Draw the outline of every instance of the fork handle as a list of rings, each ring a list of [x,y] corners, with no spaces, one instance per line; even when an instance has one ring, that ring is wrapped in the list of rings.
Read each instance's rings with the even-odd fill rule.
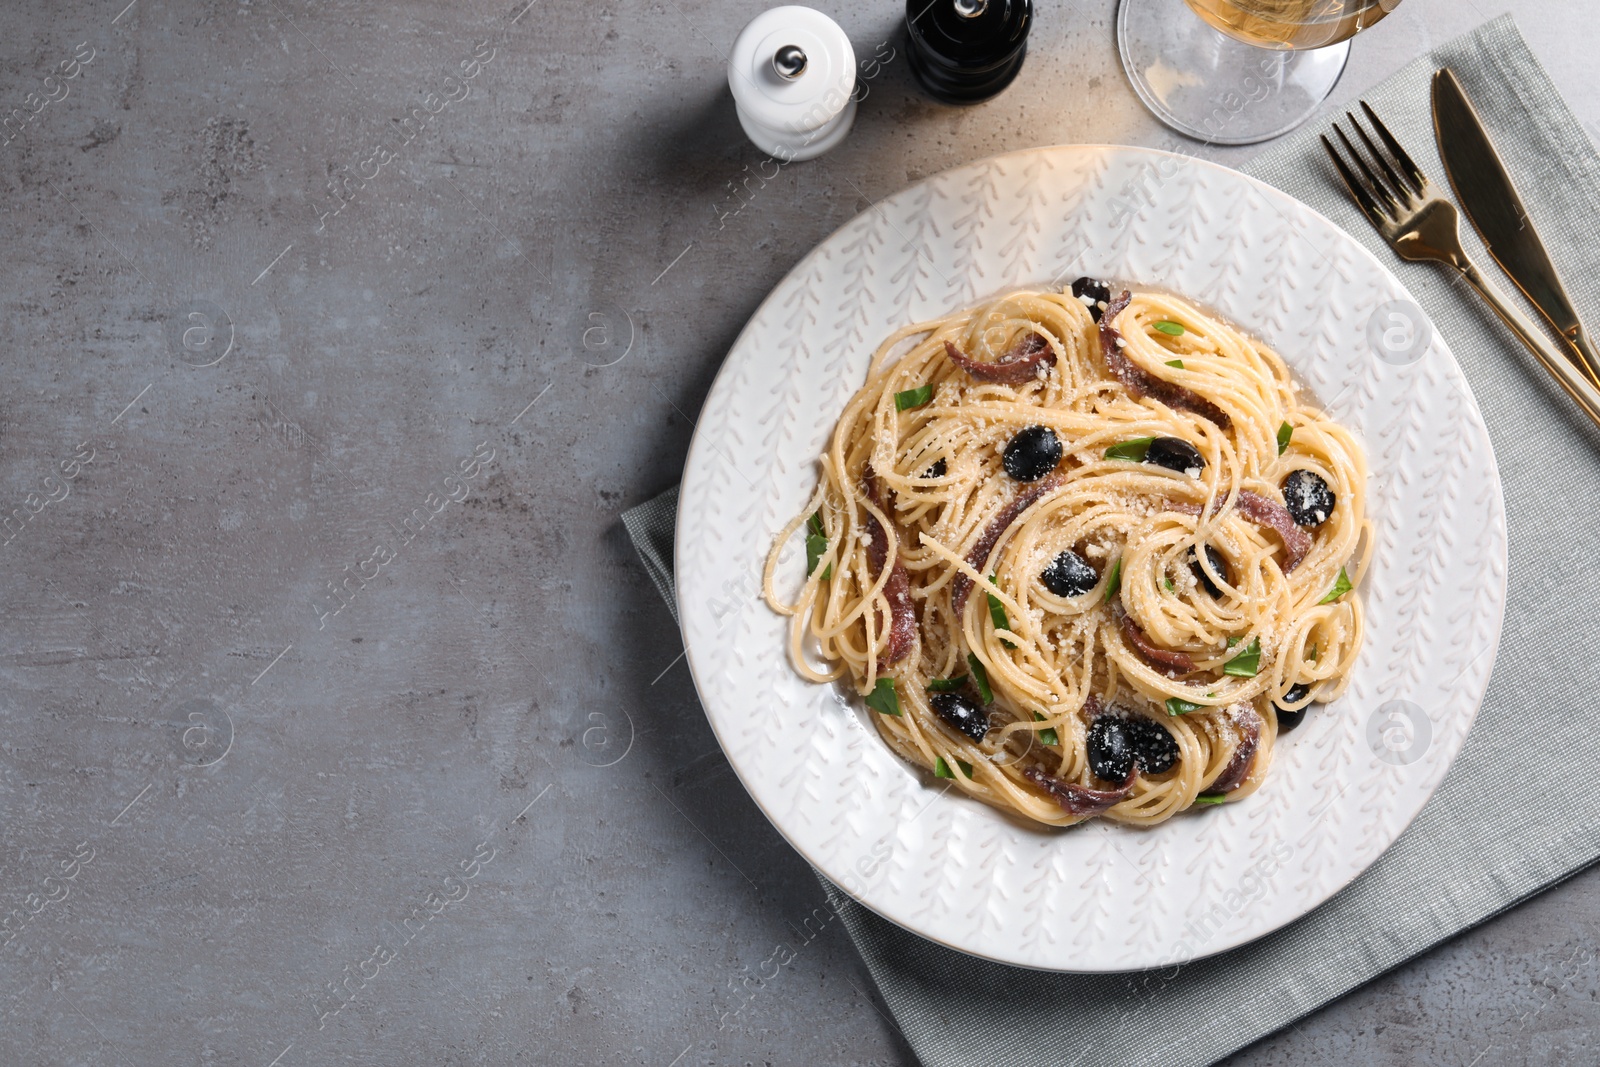
[[[1600,427],[1600,390],[1560,351],[1554,348],[1530,319],[1507,301],[1506,297],[1485,278],[1471,261],[1464,257],[1453,265],[1459,273],[1481,296],[1597,427]]]

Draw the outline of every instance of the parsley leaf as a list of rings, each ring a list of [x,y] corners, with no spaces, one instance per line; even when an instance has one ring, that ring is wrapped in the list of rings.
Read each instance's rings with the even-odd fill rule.
[[[1119,556],[1113,565],[1106,592],[1103,599],[1103,603],[1109,603],[1115,596],[1120,588],[1120,581],[1122,560]]]
[[[1219,805],[1227,802],[1227,794],[1221,794],[1209,795],[1203,794],[1195,798],[1195,804]]]
[[[1150,437],[1140,437],[1109,447],[1104,454],[1105,459],[1125,460],[1135,462],[1141,462],[1145,459],[1148,449],[1154,438]]]
[[[811,573],[816,567],[816,561],[821,560],[823,552],[827,552],[827,534],[822,531],[822,512],[815,512],[805,523],[805,577],[811,577]],[[834,565],[828,563],[826,571],[822,571],[822,581],[826,582],[830,577],[834,577]]]
[[[1344,594],[1353,589],[1353,585],[1350,581],[1345,568],[1341,567],[1337,580],[1332,590],[1319,601],[1319,605],[1329,604],[1337,600]]]
[[[966,657],[972,677],[983,704],[987,705],[993,702],[993,694],[985,667],[974,653],[969,652]]]
[[[1153,328],[1161,332],[1170,336],[1182,336],[1186,331],[1184,326],[1177,322],[1169,320],[1162,320],[1154,323]]]
[[[1060,746],[1059,736],[1055,727],[1048,727],[1038,732],[1039,740],[1044,744],[1051,746]],[[1038,712],[1034,712],[1034,717],[1035,721],[1045,721],[1046,717]]]
[[[1255,638],[1244,650],[1224,665],[1222,672],[1226,675],[1241,677],[1254,677],[1259,671],[1261,650],[1259,638]]]
[[[1003,605],[999,599],[993,595],[986,592],[987,599],[992,623],[996,630],[1010,630],[1009,620]],[[1002,637],[1001,642],[1005,648],[1011,649],[1016,648],[1014,644]],[[997,575],[989,575],[990,583],[997,586]]]
[[[901,712],[893,678],[879,678],[872,693],[868,694],[865,699],[867,706],[882,714],[900,716]]]
[[[936,778],[943,778],[952,779],[956,777],[943,757],[936,757],[934,772]],[[958,758],[956,762],[961,769],[962,773],[968,780],[972,779],[973,768],[971,764]]]
[[[1184,700],[1173,696],[1164,702],[1169,715],[1177,716],[1189,713],[1200,709],[1202,705]]]
[[[1166,362],[1165,366],[1173,367],[1177,369],[1185,369],[1184,362],[1180,359],[1175,359]]]
[[[934,678],[929,680],[927,687],[930,692],[950,692],[957,691],[968,682],[968,675],[961,675],[951,678]]]
[[[897,392],[895,396],[895,402],[896,410],[901,412],[928,404],[932,398],[933,389],[931,385],[926,384],[909,390]]]
[[[1277,432],[1277,442],[1278,454],[1281,455],[1285,452],[1292,438],[1293,428],[1286,420],[1280,426]]]

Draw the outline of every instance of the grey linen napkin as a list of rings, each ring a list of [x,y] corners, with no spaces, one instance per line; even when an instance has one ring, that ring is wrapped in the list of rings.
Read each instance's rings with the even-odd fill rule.
[[[1600,859],[1600,790],[1542,787],[1551,769],[1600,765],[1600,734],[1587,722],[1600,681],[1600,664],[1591,652],[1591,605],[1600,602],[1600,437],[1466,287],[1450,280],[1441,268],[1400,263],[1348,201],[1310,128],[1269,152],[1245,169],[1319,210],[1361,240],[1401,277],[1454,351],[1484,412],[1502,473],[1509,523],[1509,600],[1497,666],[1470,738],[1448,777],[1409,830],[1361,878],[1308,916],[1247,946],[1174,969],[1113,975],[1066,975],[1023,970],[980,960],[931,943],[877,916],[824,881],[824,886],[911,1046],[929,1067],[1058,1063],[1079,1065],[1158,1062],[1167,1067],[1209,1063],[1287,1024],[1449,937],[1492,917]],[[1422,57],[1365,96],[1427,173],[1445,188],[1444,171],[1434,150],[1428,91],[1432,70],[1451,65],[1478,106],[1587,322],[1600,325],[1600,247],[1592,221],[1600,216],[1600,158],[1507,15]],[[671,574],[676,488],[626,513],[624,522],[661,592],[676,613]],[[1482,251],[1474,233],[1464,232],[1470,251]]]

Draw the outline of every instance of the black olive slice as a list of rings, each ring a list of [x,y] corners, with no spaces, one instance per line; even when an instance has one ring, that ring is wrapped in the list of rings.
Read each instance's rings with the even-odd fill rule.
[[[1018,432],[1007,445],[1003,454],[1003,466],[1007,474],[1018,481],[1027,482],[1037,481],[1052,471],[1061,458],[1063,449],[1060,440],[1053,430],[1043,426],[1029,426]]]

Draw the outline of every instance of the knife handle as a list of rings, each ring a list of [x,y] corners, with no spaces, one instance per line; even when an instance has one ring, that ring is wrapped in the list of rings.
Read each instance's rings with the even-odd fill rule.
[[[1600,390],[1561,352],[1557,350],[1543,337],[1539,328],[1520,311],[1513,307],[1497,289],[1486,280],[1471,261],[1463,257],[1461,262],[1454,264],[1461,275],[1483,298],[1596,426],[1600,428]]]
[[[1571,336],[1563,334],[1563,338],[1569,344],[1576,354],[1574,361],[1592,382],[1600,387],[1600,353],[1597,352],[1580,325]]]

